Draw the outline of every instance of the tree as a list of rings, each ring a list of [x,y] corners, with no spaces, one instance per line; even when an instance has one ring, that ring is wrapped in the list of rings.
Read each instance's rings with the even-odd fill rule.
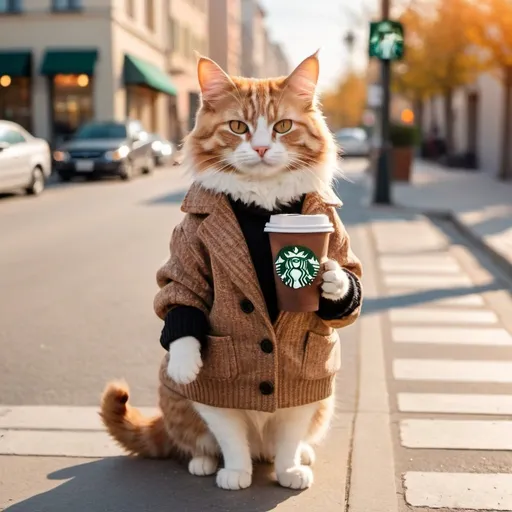
[[[473,49],[473,43],[470,34],[478,12],[471,0],[450,0],[438,2],[430,16],[426,15],[424,9],[417,9],[414,4],[402,14],[402,21],[405,25],[406,45],[406,58],[402,67],[397,67],[395,87],[402,92],[408,93],[417,104],[429,96],[436,94],[442,95],[444,102],[444,118],[446,130],[445,134],[447,153],[452,153],[454,148],[453,92],[458,88],[472,82],[481,68],[480,56]]]
[[[340,81],[334,89],[325,93],[322,97],[323,110],[332,129],[336,130],[345,127],[352,127],[360,125],[366,104],[366,81],[364,77],[355,73],[350,73]]]
[[[504,90],[503,101],[503,117],[501,151],[499,178],[505,180],[512,178],[512,172],[510,158],[510,143],[512,128],[512,5],[510,0],[486,0],[486,2],[477,3],[478,15],[478,22],[471,27],[470,36],[474,43],[481,47],[485,64],[491,69],[496,70],[497,74],[503,85]]]

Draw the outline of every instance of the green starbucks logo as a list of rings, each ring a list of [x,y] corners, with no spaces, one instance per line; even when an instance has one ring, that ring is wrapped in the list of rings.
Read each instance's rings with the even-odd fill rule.
[[[276,272],[278,276],[286,286],[296,289],[310,285],[315,279],[318,274],[320,268],[320,264],[314,253],[310,249],[300,246],[287,246],[280,250],[275,261]]]

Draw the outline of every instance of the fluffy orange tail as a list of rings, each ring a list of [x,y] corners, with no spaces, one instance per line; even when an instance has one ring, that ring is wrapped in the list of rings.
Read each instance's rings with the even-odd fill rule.
[[[100,416],[110,435],[126,450],[131,454],[152,458],[169,458],[173,452],[173,446],[165,428],[162,414],[149,418],[144,417],[139,411],[128,404],[129,392],[128,385],[124,382],[116,381],[108,384],[102,396]]]

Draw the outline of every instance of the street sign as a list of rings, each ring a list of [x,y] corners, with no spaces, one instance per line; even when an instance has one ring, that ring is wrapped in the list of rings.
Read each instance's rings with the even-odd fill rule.
[[[400,22],[389,20],[382,20],[382,21],[370,23],[369,50],[369,56],[388,61],[397,60],[401,60],[404,55],[404,31],[403,26]]]
[[[383,96],[383,87],[379,84],[369,84],[367,91],[367,105],[371,108],[379,108],[382,106]]]

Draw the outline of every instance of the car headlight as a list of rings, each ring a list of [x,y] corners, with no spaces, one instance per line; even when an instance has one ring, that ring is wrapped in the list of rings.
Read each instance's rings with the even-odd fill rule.
[[[172,146],[168,144],[164,144],[161,149],[162,156],[163,155],[171,155],[172,153]]]
[[[153,151],[160,151],[162,148],[162,142],[160,141],[153,141],[151,145]]]
[[[109,151],[105,153],[105,159],[109,160],[110,161],[118,161],[124,158],[129,154],[130,150],[128,146],[122,146],[116,150],[112,151]]]
[[[53,153],[53,157],[54,161],[61,162],[67,162],[70,158],[70,156],[68,152],[62,151],[54,151]]]

